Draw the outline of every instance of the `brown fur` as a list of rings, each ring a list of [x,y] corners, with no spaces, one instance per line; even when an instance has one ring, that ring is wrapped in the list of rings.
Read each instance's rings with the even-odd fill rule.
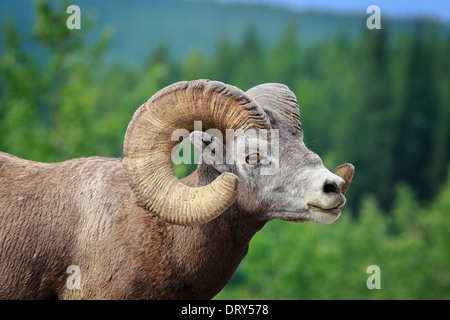
[[[120,159],[93,157],[52,164],[38,163],[22,159],[0,152],[0,299],[45,299],[49,298],[72,299],[209,299],[219,292],[228,281],[247,252],[249,242],[254,233],[264,225],[265,221],[259,221],[238,213],[236,206],[232,206],[218,218],[199,227],[187,227],[168,224],[145,209],[139,204],[125,179]],[[200,166],[199,170],[183,181],[189,185],[206,185],[215,174],[206,166]],[[66,271],[70,265],[79,265],[81,273],[81,289],[68,289],[66,282],[70,275]]]

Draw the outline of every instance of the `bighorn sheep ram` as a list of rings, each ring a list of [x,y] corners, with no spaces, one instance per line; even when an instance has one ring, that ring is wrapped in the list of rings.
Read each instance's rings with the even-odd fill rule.
[[[158,92],[136,111],[127,129],[124,144],[124,159],[90,157],[49,164],[30,161],[0,152],[0,299],[208,299],[214,297],[227,283],[246,254],[251,237],[272,219],[300,222],[307,221],[330,223],[337,219],[354,171],[352,164],[341,165],[332,172],[327,170],[318,156],[305,147],[296,97],[284,84],[263,84],[244,92],[233,86],[210,80],[199,80],[172,84]],[[172,141],[171,133],[181,127],[192,132],[194,120],[201,120],[204,128],[215,128],[224,134],[227,129],[235,129],[237,135],[248,130],[278,129],[279,159],[256,153],[247,155],[244,163],[221,163],[205,153],[196,171],[182,180],[178,180],[173,170],[172,151],[179,141]],[[78,266],[80,273],[79,289],[68,286],[68,266]],[[205,132],[190,135],[193,144],[204,149],[209,137]],[[258,174],[269,162],[278,162],[278,171],[271,175]],[[216,145],[224,148],[230,140],[211,138]],[[226,154],[233,159],[236,154]]]

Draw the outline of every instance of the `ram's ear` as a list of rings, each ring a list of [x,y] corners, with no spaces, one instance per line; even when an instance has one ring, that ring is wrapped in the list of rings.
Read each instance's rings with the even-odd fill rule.
[[[198,149],[202,152],[200,163],[204,162],[205,164],[212,165],[219,173],[227,172],[231,171],[231,166],[226,163],[226,158],[225,149],[223,143],[219,138],[212,136],[205,132],[199,131],[194,131],[189,136],[191,143]]]

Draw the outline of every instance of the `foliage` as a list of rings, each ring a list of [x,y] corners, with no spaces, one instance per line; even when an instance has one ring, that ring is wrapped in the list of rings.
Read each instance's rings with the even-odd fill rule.
[[[13,24],[6,25],[5,37],[6,51],[0,61],[3,92],[0,98],[0,148],[4,151],[26,158],[43,161],[52,161],[101,153],[111,153],[107,146],[100,146],[100,141],[105,141],[119,128],[115,126],[115,119],[102,101],[102,97],[98,86],[90,85],[96,82],[94,69],[90,66],[99,64],[99,59],[107,44],[107,33],[94,45],[87,46],[81,35],[72,32],[66,28],[53,28],[54,25],[65,26],[66,17],[53,10],[49,3],[42,1],[36,1],[36,23],[33,29],[33,37],[37,47],[35,52],[27,52],[22,49],[20,39]]]
[[[249,254],[230,283],[217,298],[222,298],[351,299],[450,298],[449,229],[449,220],[445,217],[450,211],[450,182],[446,182],[446,171],[450,158],[450,35],[437,32],[433,23],[417,20],[413,34],[392,34],[388,25],[381,30],[362,30],[357,38],[343,33],[320,43],[306,46],[299,42],[295,23],[288,23],[284,34],[269,48],[263,46],[264,38],[257,28],[249,26],[238,44],[227,34],[217,35],[215,55],[210,57],[198,47],[181,60],[170,59],[170,45],[162,43],[152,46],[145,63],[137,69],[118,63],[105,63],[105,57],[112,34],[107,30],[95,40],[87,41],[93,20],[83,21],[83,32],[65,28],[67,0],[54,7],[44,0],[35,2],[35,23],[31,35],[19,34],[13,22],[2,27],[4,52],[0,57],[0,150],[25,158],[40,161],[60,161],[76,157],[97,155],[120,157],[126,128],[135,110],[161,88],[176,81],[209,78],[232,84],[244,90],[264,82],[286,83],[298,96],[306,145],[321,156],[328,169],[346,161],[355,164],[356,174],[348,195],[348,203],[341,220],[329,226],[310,224],[298,225],[277,221],[270,222],[251,242]],[[365,268],[372,264],[380,265],[382,275],[382,290],[367,290]],[[175,166],[176,175],[183,177],[195,170],[196,164]]]

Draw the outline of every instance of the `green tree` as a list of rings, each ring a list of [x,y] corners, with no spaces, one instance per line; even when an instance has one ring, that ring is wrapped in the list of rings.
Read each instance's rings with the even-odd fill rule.
[[[66,25],[68,1],[62,2],[58,8],[45,1],[35,1],[36,22],[33,28],[32,40],[41,54],[39,59],[35,58],[23,48],[22,42],[13,25],[7,26],[5,42],[6,51],[1,60],[1,76],[6,85],[1,98],[2,114],[1,124],[2,135],[1,148],[16,155],[42,161],[55,161],[94,153],[102,140],[108,133],[103,129],[102,122],[112,122],[107,116],[101,117],[103,110],[96,107],[101,104],[101,87],[89,85],[96,82],[93,65],[99,67],[100,58],[107,45],[109,36],[106,32],[99,41],[91,45],[87,45],[83,34],[76,30],[69,30]],[[82,28],[89,29],[90,23],[88,16]]]
[[[192,80],[201,79],[211,78],[210,68],[206,59],[200,50],[195,50],[188,55],[185,59],[182,66],[182,79],[188,80]]]
[[[352,109],[348,111],[342,110],[348,115],[344,120],[345,127],[335,127],[336,132],[342,131],[344,134],[339,141],[333,141],[344,149],[339,158],[342,162],[345,156],[350,157],[358,169],[358,177],[355,181],[355,189],[348,195],[355,198],[357,204],[362,195],[361,191],[376,193],[384,208],[392,199],[392,193],[389,187],[392,183],[393,169],[393,159],[397,153],[393,145],[394,125],[391,114],[390,69],[390,60],[388,44],[388,27],[375,32],[368,30],[356,42],[353,48],[356,52],[354,65],[358,65],[357,70],[352,70],[359,81],[354,82],[353,100],[348,98],[346,108]]]
[[[267,71],[270,76],[272,82],[281,82],[292,88],[294,88],[299,78],[302,76],[301,71],[303,66],[302,61],[302,53],[299,46],[298,39],[297,28],[295,24],[288,24],[283,34],[278,42],[274,44],[272,51],[268,54]]]
[[[235,70],[238,59],[235,48],[232,45],[229,40],[225,35],[221,35],[218,39],[216,46],[216,50],[215,55],[213,59],[212,66],[212,70],[213,78],[221,81],[225,83],[232,83],[232,77],[235,72]]]
[[[407,62],[404,75],[405,81],[403,89],[403,99],[400,105],[401,109],[397,116],[397,122],[395,126],[394,145],[396,152],[394,163],[393,179],[397,181],[406,181],[416,190],[421,190],[420,197],[426,198],[431,196],[431,187],[429,171],[430,156],[433,151],[435,131],[434,124],[438,121],[436,91],[436,86],[433,62],[434,52],[432,51],[436,46],[430,47],[423,34],[423,26],[418,23],[416,32],[409,44],[406,58]]]
[[[264,82],[264,72],[262,67],[263,57],[262,46],[258,35],[255,29],[249,26],[245,31],[242,43],[238,49],[238,54],[239,58],[237,61],[232,84],[240,88],[244,91],[254,86]]]

